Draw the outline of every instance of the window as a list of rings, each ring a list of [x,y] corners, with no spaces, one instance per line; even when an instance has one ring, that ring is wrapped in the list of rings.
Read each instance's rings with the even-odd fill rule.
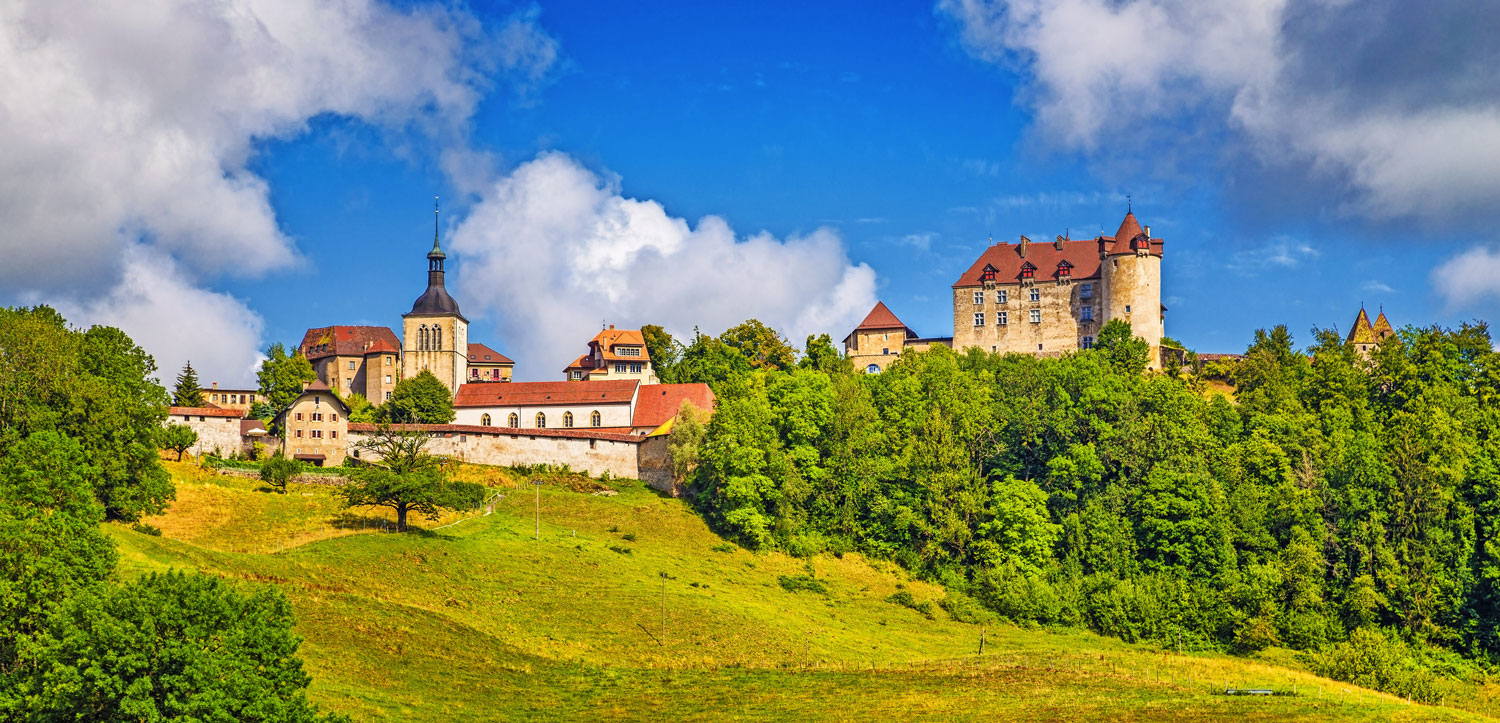
[[[890,353],[889,348],[883,348],[882,351],[882,355],[889,355]]]
[[[384,363],[387,367],[394,363],[393,362],[393,356],[386,356]]]
[[[1029,293],[1029,300],[1032,302],[1040,302],[1040,293],[1039,289],[1033,287]]]
[[[997,325],[1008,325],[1008,312],[1002,311],[997,313]]]
[[[1030,311],[1030,319],[1031,323],[1036,324],[1041,322],[1041,311],[1038,309],[1034,309]]]
[[[336,422],[338,421],[338,414],[336,413],[332,413],[331,416],[331,421]]]
[[[480,373],[479,369],[475,368],[470,368],[470,375],[471,379],[476,380],[480,379]]]
[[[1126,314],[1131,312],[1131,308],[1130,304],[1125,306],[1125,310]]]
[[[582,371],[576,371],[571,372],[571,380],[582,380]]]
[[[617,373],[626,373],[628,366],[623,362],[617,362],[614,367],[614,371]]]
[[[338,432],[337,430],[334,430],[330,431],[330,437],[333,438],[337,438],[338,436]]]
[[[428,327],[424,324],[418,329],[418,338],[419,344],[418,349],[424,351],[429,348],[429,332]]]
[[[1091,283],[1087,283],[1080,286],[1080,298],[1092,298],[1093,285]]]
[[[1070,277],[1072,266],[1065,261],[1059,263],[1057,270],[1059,277]]]
[[[983,270],[981,277],[982,281],[994,281],[996,277],[996,269],[992,266],[987,265]]]
[[[545,413],[538,412],[535,417],[535,426],[538,428],[546,428],[546,418]]]
[[[635,357],[640,357],[640,348],[636,347],[621,347],[617,350],[620,356]]]
[[[302,421],[303,419],[303,414],[304,413],[299,412],[295,413],[295,420],[298,421]]]
[[[441,328],[434,325],[433,330],[433,350],[442,350],[442,332]]]
[[[323,421],[323,414],[319,412],[311,413],[311,421]]]
[[[323,435],[321,430],[311,430],[310,434],[310,438],[321,439]]]
[[[295,430],[294,434],[295,438],[302,438],[303,436],[303,430],[297,429],[299,430]]]
[[[634,362],[629,365],[630,367],[629,371],[633,374],[640,374],[643,369],[643,364],[638,362]]]
[[[973,325],[976,327],[981,327],[985,325],[985,317],[984,313],[980,312],[978,313],[974,313],[973,318]]]
[[[356,369],[356,362],[352,360],[348,362],[348,368],[351,372],[352,371]]]
[[[1001,304],[1008,303],[1008,292],[1005,290],[998,290],[997,293],[997,299],[996,303]]]
[[[481,426],[485,426],[486,427],[491,426],[492,419],[490,415],[486,413],[482,415],[480,422]]]
[[[1035,267],[1028,262],[1021,268],[1020,275],[1021,279],[1030,279],[1034,277]]]
[[[1082,342],[1082,349],[1091,349],[1093,346],[1094,338],[1091,336],[1084,336]]]
[[[888,341],[889,339],[889,335],[888,333],[884,333],[883,335],[882,333],[882,340],[884,341]]]
[[[872,374],[877,373],[881,370],[877,364],[869,364],[866,368],[866,373]]]
[[[600,427],[602,423],[602,414],[596,410],[591,412],[590,419],[591,426],[596,427]]]
[[[391,392],[387,390],[384,394],[384,400],[388,401],[391,397]]]
[[[519,418],[517,413],[511,413],[508,418],[508,427],[515,428],[519,427]]]
[[[973,305],[982,305],[984,302],[984,295],[982,291],[973,292]]]
[[[574,425],[574,418],[573,414],[569,411],[564,413],[563,418],[563,428],[572,428]]]
[[[1080,316],[1081,320],[1086,321],[1093,321],[1093,307],[1089,306],[1081,307]]]
[[[384,380],[386,384],[390,384],[392,381],[392,376],[388,374],[384,376]]]

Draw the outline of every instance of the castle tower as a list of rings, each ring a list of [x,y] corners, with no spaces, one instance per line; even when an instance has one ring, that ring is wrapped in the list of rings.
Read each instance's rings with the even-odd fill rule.
[[[1164,332],[1161,284],[1162,240],[1150,238],[1149,232],[1143,229],[1129,210],[1113,240],[1102,242],[1100,251],[1104,301],[1103,320],[1120,319],[1130,323],[1134,335],[1145,340],[1149,344],[1148,369],[1160,368],[1160,345]]]
[[[460,312],[457,302],[446,292],[444,264],[446,256],[440,247],[438,232],[437,209],[435,201],[435,229],[433,246],[428,255],[428,287],[415,302],[411,311],[403,316],[402,363],[403,378],[412,378],[424,370],[430,372],[455,392],[464,379],[467,366],[467,320]]]

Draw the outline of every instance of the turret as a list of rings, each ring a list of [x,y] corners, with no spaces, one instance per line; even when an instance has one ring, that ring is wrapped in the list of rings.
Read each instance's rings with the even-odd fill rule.
[[[1149,233],[1140,226],[1132,210],[1128,210],[1112,241],[1101,242],[1102,276],[1104,301],[1103,320],[1120,319],[1130,323],[1133,334],[1145,340],[1149,344],[1148,368],[1160,367],[1160,345],[1164,330],[1161,296],[1161,265],[1162,241],[1151,239]]]

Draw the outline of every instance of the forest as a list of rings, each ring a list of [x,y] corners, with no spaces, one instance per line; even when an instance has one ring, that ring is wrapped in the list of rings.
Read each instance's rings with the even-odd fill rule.
[[[1448,328],[1407,328],[1364,357],[1331,330],[1312,330],[1310,346],[1300,350],[1286,327],[1258,331],[1239,363],[1210,370],[1190,361],[1179,373],[1146,372],[1146,345],[1113,320],[1101,334],[1098,348],[1051,359],[944,349],[904,353],[882,374],[855,373],[824,338],[810,338],[799,360],[775,333],[750,321],[717,339],[700,335],[684,348],[653,327],[647,337],[668,381],[709,381],[718,393],[718,411],[704,429],[684,425],[674,445],[697,461],[686,480],[700,510],[721,533],[753,549],[778,549],[801,555],[854,551],[894,562],[1009,620],[1024,624],[1081,626],[1131,641],[1150,640],[1175,647],[1250,653],[1273,646],[1300,650],[1314,671],[1421,699],[1433,699],[1440,676],[1486,676],[1500,649],[1500,438],[1500,360],[1484,323]],[[1234,399],[1209,391],[1210,376],[1233,383]]]

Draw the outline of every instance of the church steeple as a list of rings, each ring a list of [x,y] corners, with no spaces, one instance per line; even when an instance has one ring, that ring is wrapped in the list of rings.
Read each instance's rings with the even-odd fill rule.
[[[439,214],[438,197],[434,197],[434,242],[432,250],[426,255],[429,260],[429,272],[435,272],[442,273],[444,261],[446,257],[440,246],[439,225]]]
[[[427,289],[416,301],[408,316],[456,316],[462,319],[457,302],[446,292],[444,266],[446,255],[440,247],[439,220],[439,207],[435,196],[434,211],[434,241],[432,249],[426,254],[429,264]]]

